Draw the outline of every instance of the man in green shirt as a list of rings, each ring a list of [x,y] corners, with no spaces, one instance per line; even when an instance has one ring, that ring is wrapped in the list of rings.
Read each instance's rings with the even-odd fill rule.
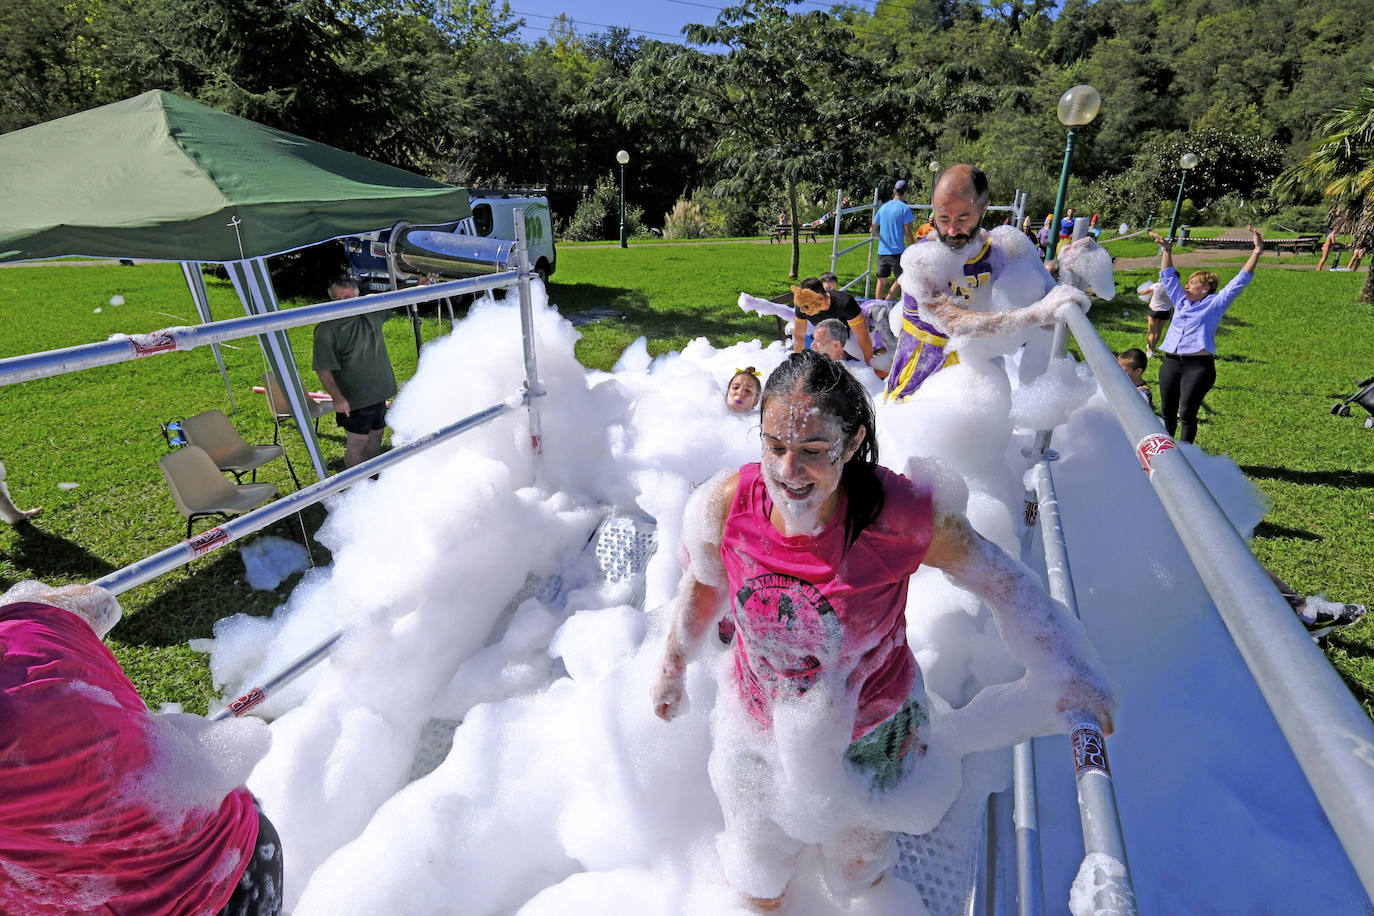
[[[322,322],[314,328],[313,367],[323,387],[331,396],[336,413],[336,422],[346,433],[345,470],[380,454],[388,399],[397,393],[396,381],[382,333],[387,310]],[[345,274],[330,283],[330,299],[337,300],[358,297],[358,284]]]

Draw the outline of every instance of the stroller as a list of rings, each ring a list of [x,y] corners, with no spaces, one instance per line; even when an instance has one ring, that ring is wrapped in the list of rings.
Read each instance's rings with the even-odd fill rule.
[[[1359,390],[1354,394],[1333,405],[1330,412],[1336,416],[1347,417],[1351,415],[1351,403],[1356,404],[1364,408],[1370,415],[1364,419],[1364,427],[1369,428],[1374,428],[1374,377],[1363,380],[1359,384]]]

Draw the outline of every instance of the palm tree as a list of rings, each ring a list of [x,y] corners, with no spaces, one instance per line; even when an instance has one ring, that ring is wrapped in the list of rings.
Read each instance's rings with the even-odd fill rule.
[[[1371,68],[1358,94],[1348,107],[1336,107],[1318,127],[1324,136],[1310,153],[1280,176],[1276,183],[1277,190],[1284,193],[1320,192],[1330,203],[1330,224],[1339,232],[1352,234],[1354,246],[1369,249],[1374,241],[1374,67]],[[1367,275],[1358,301],[1374,303],[1374,268]]]

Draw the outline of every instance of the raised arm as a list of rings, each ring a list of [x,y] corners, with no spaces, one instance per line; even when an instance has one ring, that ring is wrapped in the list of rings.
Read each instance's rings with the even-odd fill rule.
[[[1251,234],[1254,246],[1251,253],[1242,269],[1245,272],[1253,274],[1263,250],[1263,237],[1261,232],[1252,225],[1247,225],[1247,231]]]
[[[937,511],[932,540],[923,563],[941,569],[989,606],[1008,651],[1026,666],[1026,680],[1046,685],[1057,694],[1055,711],[1066,731],[1085,715],[1095,718],[1105,735],[1112,732],[1116,695],[1081,625],[1062,604],[1051,599],[1031,571],[975,532],[961,513]]]
[[[1150,235],[1153,240],[1160,245],[1161,253],[1160,272],[1173,266],[1171,254],[1172,242],[1159,235],[1158,233],[1151,231]]]
[[[695,657],[703,639],[728,603],[727,579],[720,552],[725,519],[738,487],[738,471],[722,471],[698,488],[688,501],[684,518],[683,543],[689,555],[689,565],[681,580],[658,676],[651,690],[654,713],[667,722],[679,714],[685,701],[684,676],[686,665]]]

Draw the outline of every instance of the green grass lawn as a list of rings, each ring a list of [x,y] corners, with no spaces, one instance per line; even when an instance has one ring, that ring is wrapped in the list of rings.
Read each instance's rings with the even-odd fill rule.
[[[1333,599],[1374,604],[1368,573],[1374,546],[1374,430],[1328,413],[1334,400],[1374,373],[1369,342],[1374,336],[1374,309],[1354,303],[1363,275],[1279,269],[1316,260],[1268,255],[1256,280],[1232,308],[1219,335],[1219,378],[1197,439],[1201,448],[1234,456],[1273,505],[1253,544],[1259,559],[1304,593],[1328,592]],[[47,509],[35,525],[0,526],[0,586],[30,577],[55,582],[88,581],[178,542],[185,532],[155,462],[166,450],[158,423],[213,407],[224,409],[249,441],[271,442],[274,428],[263,397],[250,391],[266,367],[255,340],[246,339],[222,348],[237,406],[232,411],[208,347],[6,387],[0,393],[5,432],[0,448],[16,503]],[[576,352],[585,365],[607,369],[631,341],[645,335],[653,355],[681,347],[699,335],[718,345],[777,334],[774,320],[741,311],[735,303],[740,290],[765,297],[788,288],[789,245],[737,242],[562,247],[550,295],[565,314],[591,308],[614,308],[621,316],[586,326]],[[63,347],[196,321],[179,269],[173,265],[99,266],[65,265],[0,269],[0,310],[9,331],[0,343],[0,357]],[[109,641],[150,706],[173,701],[203,712],[212,693],[206,661],[186,645],[189,639],[211,635],[213,621],[237,612],[266,614],[287,598],[294,579],[270,593],[249,589],[237,550],[231,547],[121,595],[127,615]],[[1091,316],[1113,350],[1144,345],[1145,310],[1133,290],[1152,270],[1118,271],[1118,300],[1095,306]],[[1374,620],[1330,636],[1325,649],[1357,695],[1374,715]],[[417,362],[410,322],[397,314],[385,329],[398,379],[409,379]],[[209,282],[210,302],[216,318],[241,312],[228,283]],[[802,275],[830,269],[829,244],[802,244]],[[343,441],[328,417],[320,424],[326,459],[338,467]],[[309,369],[309,328],[290,333],[309,388],[317,385]],[[298,472],[309,479],[308,460],[293,428],[282,433]],[[1122,258],[1153,255],[1153,244],[1128,239],[1109,249]],[[1216,252],[1224,281],[1238,269],[1245,252]],[[293,487],[283,462],[259,475],[287,490]],[[862,252],[843,258],[837,272],[845,279],[863,270]],[[270,532],[300,539],[295,519],[275,525]],[[436,318],[425,319],[422,334],[428,340],[443,332]],[[318,528],[324,512],[317,507],[304,513],[308,528]],[[328,555],[316,545],[316,562],[327,563]],[[121,307],[108,304],[116,293],[127,300]]]

